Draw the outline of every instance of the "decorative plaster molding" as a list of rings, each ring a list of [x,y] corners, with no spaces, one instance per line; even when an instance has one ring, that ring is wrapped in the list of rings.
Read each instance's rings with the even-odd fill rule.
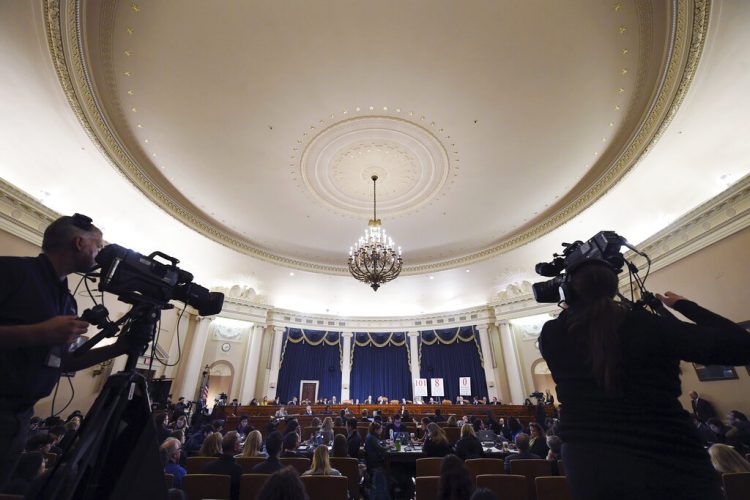
[[[306,261],[275,254],[244,238],[238,237],[224,227],[178,202],[147,174],[145,169],[126,150],[101,109],[82,49],[82,33],[81,28],[82,0],[69,0],[74,4],[67,9],[65,22],[60,11],[64,0],[44,0],[44,17],[49,49],[60,84],[74,113],[87,133],[102,152],[129,181],[153,202],[183,224],[225,246],[254,257],[283,266],[315,272],[339,275],[348,275],[348,267]],[[697,69],[705,40],[710,9],[710,0],[673,0],[670,52],[662,81],[656,90],[652,104],[630,142],[605,172],[568,204],[517,234],[504,238],[490,247],[455,258],[404,267],[402,275],[411,275],[450,269],[485,260],[519,247],[548,233],[582,212],[616,184],[660,138],[682,102]]]

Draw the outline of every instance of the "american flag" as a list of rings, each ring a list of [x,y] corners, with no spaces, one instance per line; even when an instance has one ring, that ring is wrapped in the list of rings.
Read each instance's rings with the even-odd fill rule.
[[[206,401],[208,397],[208,385],[207,380],[203,385],[201,389],[200,399]]]

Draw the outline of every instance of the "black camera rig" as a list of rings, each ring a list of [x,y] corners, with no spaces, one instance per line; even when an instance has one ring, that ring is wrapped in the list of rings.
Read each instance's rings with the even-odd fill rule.
[[[601,231],[585,242],[577,241],[570,243],[563,243],[564,250],[560,254],[554,253],[552,261],[536,264],[535,271],[539,274],[553,279],[532,284],[533,296],[538,303],[559,303],[566,300],[565,294],[569,289],[570,275],[581,265],[592,262],[599,262],[611,268],[615,274],[620,274],[626,266],[630,276],[631,299],[618,293],[619,298],[630,308],[643,308],[647,306],[660,315],[671,316],[656,297],[645,289],[645,282],[652,264],[648,255],[629,244],[625,238],[612,231]],[[648,266],[644,277],[640,279],[637,266],[626,259],[621,251],[621,247],[626,247],[646,259]],[[638,288],[640,297],[635,301],[633,283]]]

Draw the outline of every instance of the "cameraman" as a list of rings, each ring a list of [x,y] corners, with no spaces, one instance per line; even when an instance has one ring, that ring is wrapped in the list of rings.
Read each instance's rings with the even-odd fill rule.
[[[89,323],[77,318],[77,305],[68,288],[67,274],[90,271],[95,265],[95,258],[102,246],[102,233],[87,216],[76,214],[56,219],[44,232],[41,255],[34,257],[0,257],[0,381],[0,490],[13,472],[24,446],[34,405],[50,393],[58,381],[61,372],[75,371],[91,366],[126,352],[124,342],[93,350],[77,358],[68,356],[67,347],[87,331]]]
[[[566,294],[567,307],[558,318],[545,323],[540,336],[540,350],[552,373],[561,405],[559,431],[568,484],[575,499],[663,499],[670,498],[711,500],[723,498],[719,480],[689,415],[680,405],[680,360],[708,364],[740,365],[750,363],[750,335],[737,325],[671,292],[656,297],[665,305],[674,308],[697,324],[657,316],[640,309],[629,310],[613,300],[618,289],[618,278],[612,267],[604,261],[593,259],[567,269],[570,287]]]

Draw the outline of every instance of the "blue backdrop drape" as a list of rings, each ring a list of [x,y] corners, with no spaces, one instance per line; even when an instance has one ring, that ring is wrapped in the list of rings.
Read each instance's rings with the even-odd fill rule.
[[[300,380],[319,380],[318,398],[330,398],[335,395],[339,400],[341,393],[341,354],[340,333],[287,328],[283,336],[281,363],[277,387],[277,394],[283,402],[290,401],[294,396],[300,398]]]
[[[471,377],[472,396],[487,397],[487,388],[478,336],[473,326],[457,329],[433,330],[420,332],[420,374],[422,378],[444,378],[445,398],[455,401],[459,393],[459,377]]]
[[[350,398],[354,400],[358,399],[362,401],[370,395],[375,399],[380,396],[385,396],[389,399],[412,399],[412,386],[409,362],[408,341],[404,332],[392,333],[355,333],[352,340],[352,360],[350,380]]]

